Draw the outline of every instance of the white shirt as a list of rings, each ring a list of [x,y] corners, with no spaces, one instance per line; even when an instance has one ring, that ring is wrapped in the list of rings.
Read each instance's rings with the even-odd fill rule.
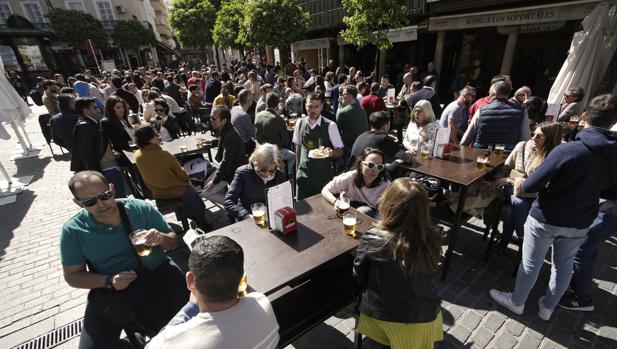
[[[146,122],[150,122],[150,119],[156,117],[156,113],[154,109],[154,102],[148,102],[143,105],[143,118]]]
[[[161,96],[167,103],[169,107],[169,111],[168,113],[169,115],[173,115],[173,113],[180,113],[181,111],[179,106],[177,102],[171,97],[167,95],[161,95]]]
[[[279,327],[271,304],[263,294],[253,292],[244,297],[233,307],[217,312],[202,312],[186,322],[178,325],[166,327],[148,343],[147,349],[169,348],[198,349],[275,349],[279,339],[278,331]]]
[[[337,126],[335,122],[331,121],[329,124],[328,131],[329,137],[334,149],[340,148],[344,148],[344,146]],[[297,122],[295,125],[292,140],[293,143],[297,145],[301,145],[301,141],[300,137],[299,130],[301,122]],[[316,126],[321,125],[322,118],[321,114],[313,125],[308,121],[308,117],[302,118],[302,121],[308,124],[308,126],[312,131]]]

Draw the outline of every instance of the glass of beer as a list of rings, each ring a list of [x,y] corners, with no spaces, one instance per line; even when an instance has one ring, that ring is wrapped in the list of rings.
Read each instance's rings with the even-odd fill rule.
[[[357,216],[355,212],[351,211],[348,211],[343,214],[343,220],[344,230],[346,234],[354,238],[356,237],[355,231],[357,220]]]
[[[238,289],[238,295],[239,297],[243,297],[247,295],[248,294],[247,290],[248,286],[248,283],[246,274],[244,274],[240,282]]]
[[[481,171],[482,171],[486,170],[487,164],[489,161],[488,157],[485,156],[485,155],[481,155],[477,157],[476,166],[476,170]]]
[[[341,215],[345,213],[349,209],[350,205],[350,200],[348,196],[341,194],[339,198],[335,201],[335,205],[334,205],[338,216],[341,217]]]
[[[185,144],[181,145],[180,146],[180,151],[183,152],[187,152],[188,150],[188,149],[187,145],[183,145]]]
[[[421,152],[420,154],[422,159],[425,160],[429,158],[430,152],[430,147],[427,145],[423,145],[421,148]]]
[[[251,207],[252,215],[257,225],[263,228],[265,227],[266,205],[262,203],[255,203],[251,205]]]
[[[497,144],[494,149],[495,153],[498,157],[503,157],[505,149],[505,145],[503,144]]]
[[[147,230],[143,229],[139,229],[132,232],[129,236],[129,238],[137,254],[142,257],[147,256],[151,253],[152,247],[145,245],[145,240],[146,242],[145,235],[147,234]]]

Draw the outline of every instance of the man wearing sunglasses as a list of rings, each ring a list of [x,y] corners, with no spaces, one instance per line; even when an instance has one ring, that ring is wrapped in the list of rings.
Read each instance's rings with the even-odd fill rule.
[[[177,237],[160,213],[151,205],[141,200],[129,199],[115,200],[115,186],[109,183],[101,173],[94,171],[83,171],[76,174],[69,180],[69,188],[74,196],[73,201],[83,209],[63,225],[60,241],[60,254],[65,279],[70,286],[77,288],[90,289],[84,317],[84,327],[80,340],[80,348],[120,348],[119,336],[123,329],[131,328],[149,336],[156,334],[188,300],[188,293],[184,284],[184,277],[179,269],[166,255],[164,251],[175,247]],[[130,231],[146,230],[142,244],[150,248],[150,252],[142,256],[137,255],[128,236]]]

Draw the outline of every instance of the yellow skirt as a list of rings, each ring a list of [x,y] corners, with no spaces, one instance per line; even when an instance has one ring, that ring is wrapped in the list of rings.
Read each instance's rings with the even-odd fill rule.
[[[364,335],[381,344],[389,346],[393,349],[434,349],[434,343],[443,340],[443,324],[441,312],[440,311],[434,321],[423,323],[410,323],[410,324],[395,322],[391,322],[375,319],[361,312],[357,330]]]

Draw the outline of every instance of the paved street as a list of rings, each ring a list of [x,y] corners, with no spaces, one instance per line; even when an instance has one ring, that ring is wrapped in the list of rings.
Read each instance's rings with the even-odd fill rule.
[[[77,320],[83,316],[87,291],[70,288],[63,280],[59,257],[59,235],[61,225],[79,209],[72,202],[66,184],[70,176],[68,156],[52,157],[46,143],[39,157],[15,162],[7,159],[17,145],[17,140],[2,141],[0,148],[0,159],[12,176],[34,175],[33,181],[18,197],[16,203],[0,206],[0,280],[4,281],[0,293],[0,348],[11,348]],[[495,256],[486,264],[482,258],[486,244],[481,237],[483,224],[473,220],[459,236],[459,245],[447,283],[439,282],[437,286],[443,300],[446,340],[439,347],[447,348],[617,348],[617,238],[614,237],[603,246],[597,269],[596,311],[591,313],[577,313],[558,309],[549,323],[537,318],[537,300],[543,293],[548,280],[549,264],[545,266],[523,316],[516,316],[492,304],[487,293],[489,288],[510,289],[514,281],[512,274],[514,260],[505,256]],[[353,318],[349,306],[294,342],[290,348],[352,348]],[[36,120],[30,119],[27,125],[32,141],[39,144],[44,143]],[[216,224],[223,224],[225,214],[219,210],[210,217]],[[77,338],[61,345],[60,348],[76,348],[78,342]],[[35,107],[35,115],[42,113],[41,107]],[[53,150],[60,153],[57,147]]]

